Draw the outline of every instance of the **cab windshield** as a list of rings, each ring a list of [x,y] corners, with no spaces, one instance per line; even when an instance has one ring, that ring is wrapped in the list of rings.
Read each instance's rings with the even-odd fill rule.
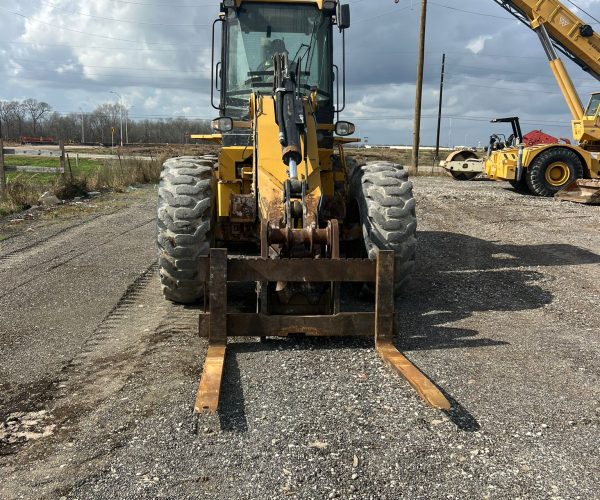
[[[598,94],[592,94],[588,107],[586,111],[585,116],[595,116],[598,111],[598,108],[600,104],[600,93]]]
[[[315,6],[307,5],[287,5],[252,3],[228,12],[227,27],[226,77],[224,83],[226,113],[231,116],[246,116],[248,108],[248,97],[254,89],[268,94],[273,88],[273,54],[287,52],[291,71],[296,72],[296,81],[301,92],[308,93],[311,87],[317,87],[317,97],[321,105],[331,104],[332,74],[330,27],[331,19]]]

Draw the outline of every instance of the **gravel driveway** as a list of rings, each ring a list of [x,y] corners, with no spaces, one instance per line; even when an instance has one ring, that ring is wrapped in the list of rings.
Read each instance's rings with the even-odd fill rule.
[[[191,433],[191,409],[206,344],[196,336],[197,310],[171,305],[161,298],[155,268],[153,187],[113,198],[77,214],[57,212],[54,218],[1,224],[0,265],[0,498],[357,498],[600,498],[600,314],[600,209],[516,194],[501,182],[458,182],[442,177],[415,178],[420,233],[417,275],[397,307],[404,314],[402,350],[450,397],[454,409],[446,414],[425,407],[406,382],[380,362],[370,341],[361,340],[291,339],[260,342],[248,338],[232,342],[226,362],[221,412],[218,419],[202,419],[198,436]],[[243,306],[245,293],[242,289],[233,299]]]

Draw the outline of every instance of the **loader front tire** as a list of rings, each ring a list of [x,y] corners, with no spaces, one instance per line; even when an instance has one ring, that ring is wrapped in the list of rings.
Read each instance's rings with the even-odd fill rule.
[[[188,304],[196,302],[203,296],[204,284],[198,276],[198,268],[199,258],[208,254],[211,243],[213,170],[215,158],[211,156],[195,157],[186,156],[168,159],[163,165],[158,194],[157,235],[159,272],[163,294],[167,299],[177,303]]]
[[[394,250],[396,275],[394,286],[395,293],[399,293],[409,280],[415,265],[417,220],[415,209],[416,205],[412,190],[412,183],[408,178],[408,173],[399,165],[387,162],[373,162],[356,169],[350,180],[350,194],[358,206],[365,250],[368,257],[374,259],[378,250]]]

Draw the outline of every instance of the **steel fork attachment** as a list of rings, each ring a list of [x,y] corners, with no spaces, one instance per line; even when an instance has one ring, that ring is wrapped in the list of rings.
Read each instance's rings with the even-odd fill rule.
[[[375,337],[376,348],[381,358],[406,379],[429,406],[439,409],[450,410],[450,403],[436,386],[393,345],[395,326],[399,324],[394,308],[393,290],[394,256],[393,251],[379,251],[376,260],[364,259],[298,259],[228,258],[226,249],[211,249],[209,256],[203,258],[200,264],[200,275],[205,277],[208,284],[209,310],[201,314],[199,320],[199,335],[208,338],[208,349],[194,407],[194,413],[217,412],[228,336],[285,337],[291,333],[303,333],[310,336],[336,336]],[[376,295],[374,312],[341,312],[331,315],[298,316],[294,315],[270,315],[262,313],[227,313],[227,282],[264,282],[271,281],[340,282],[344,281],[365,282],[375,282]]]

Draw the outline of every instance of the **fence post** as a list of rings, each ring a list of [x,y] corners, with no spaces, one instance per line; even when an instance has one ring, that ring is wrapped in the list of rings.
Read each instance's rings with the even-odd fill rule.
[[[61,152],[60,161],[60,170],[63,175],[65,172],[65,156],[64,141],[60,139],[59,143],[59,147]]]
[[[7,188],[5,171],[4,156],[4,147],[2,138],[0,138],[0,200],[4,200],[7,196]]]

